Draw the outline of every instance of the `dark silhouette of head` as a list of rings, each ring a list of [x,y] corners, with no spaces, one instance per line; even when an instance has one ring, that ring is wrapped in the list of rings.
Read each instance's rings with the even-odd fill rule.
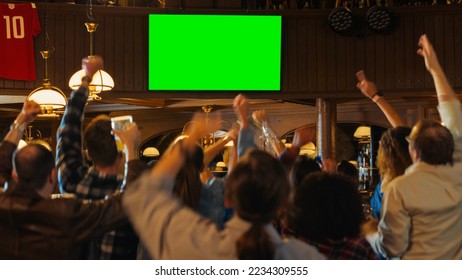
[[[412,130],[409,127],[399,126],[398,127],[389,129],[382,134],[377,156],[377,165],[382,178],[383,179],[391,180],[403,174],[406,168],[412,164],[412,160],[409,153],[407,138]]]
[[[19,150],[14,153],[13,160],[13,167],[17,177],[17,187],[22,189],[23,191],[32,192],[41,191],[49,178],[51,171],[55,168],[53,154],[41,144],[30,144]]]
[[[358,186],[359,182],[359,179],[358,170],[355,165],[346,160],[342,160],[337,166],[337,172],[341,173],[345,175],[355,182]]]
[[[93,119],[87,126],[84,133],[84,144],[88,151],[88,153],[94,165],[105,167],[113,165],[116,161],[119,155],[115,139],[112,133],[111,121],[109,117],[105,115],[99,115]]]
[[[290,212],[290,226],[294,230],[296,235],[316,242],[322,242],[328,239],[336,240],[340,240],[344,238],[355,238],[359,236],[361,224],[364,218],[361,198],[357,190],[357,187],[350,178],[342,174],[331,174],[323,172],[317,172],[309,175],[305,178],[296,190],[294,195],[292,208]]]
[[[226,195],[231,201],[238,216],[252,224],[251,228],[239,238],[236,244],[239,259],[274,259],[274,246],[264,228],[265,225],[270,223],[275,216],[279,208],[287,201],[290,189],[290,186],[285,169],[278,160],[266,152],[259,150],[251,150],[242,158],[233,170],[227,177],[225,185]]]
[[[308,156],[301,155],[296,158],[296,159],[291,169],[290,176],[293,185],[296,186],[300,184],[300,183],[304,178],[304,177],[313,172],[320,171],[321,171],[321,168],[317,161],[313,159],[308,157]]]
[[[439,122],[432,120],[424,120],[417,123],[413,128],[409,137],[409,145],[411,146],[411,150],[414,150],[418,159],[426,163],[433,165],[438,165],[453,164],[454,141],[451,132]]]

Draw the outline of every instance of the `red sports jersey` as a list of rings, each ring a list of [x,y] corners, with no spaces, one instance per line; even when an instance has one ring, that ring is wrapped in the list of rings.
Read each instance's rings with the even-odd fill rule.
[[[2,2],[0,5],[0,78],[15,80],[27,80],[31,81],[36,79],[36,74],[34,48],[34,43],[33,38],[40,33],[41,29],[37,11],[35,4],[15,4]]]

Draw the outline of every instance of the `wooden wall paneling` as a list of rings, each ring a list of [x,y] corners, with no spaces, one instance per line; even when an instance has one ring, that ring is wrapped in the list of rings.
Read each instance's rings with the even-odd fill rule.
[[[147,74],[146,76],[147,70],[147,33],[148,35],[147,27],[148,23],[147,20],[147,16],[142,17],[134,17],[134,23],[133,38],[134,44],[133,48],[134,52],[133,63],[134,61],[133,76],[134,81],[133,88],[136,91],[140,91],[147,90]]]
[[[433,16],[427,16],[417,15],[414,19],[414,26],[415,26],[414,30],[415,34],[413,38],[414,38],[413,52],[412,54],[414,58],[415,63],[414,64],[414,81],[413,88],[419,89],[423,89],[425,84],[425,74],[426,70],[425,66],[424,61],[416,52],[418,47],[418,41],[421,35],[427,32],[433,32]]]
[[[65,19],[65,15],[61,13],[55,15],[55,30],[53,39],[50,36],[50,41],[54,44],[55,50],[52,54],[54,61],[54,71],[49,73],[51,80],[52,84],[58,86],[63,90],[65,85],[68,85],[65,78],[66,68],[66,55],[65,57],[66,49],[65,43],[66,41],[66,29],[65,25],[66,21]],[[50,50],[51,46],[48,47]]]
[[[455,64],[454,58],[455,54],[454,43],[454,15],[445,15],[443,16],[437,15],[438,20],[435,20],[435,33],[440,35],[442,40],[444,38],[444,54],[441,54],[445,57],[441,57],[438,51],[438,55],[439,59],[444,61],[445,68],[444,69],[447,74],[450,83],[454,86],[457,79],[455,71]],[[441,23],[439,22],[441,18]]]
[[[188,0],[186,1],[185,2],[185,7],[183,8],[188,9],[188,8],[192,9],[199,9],[197,8],[205,9],[209,9],[213,7],[213,0]]]
[[[116,34],[115,33],[119,31],[114,29],[114,16],[104,16],[104,25],[101,31],[100,37],[104,37],[104,49],[102,55],[103,55],[105,71],[111,75],[114,79],[115,59],[115,38]],[[118,81],[114,80],[116,88]]]
[[[404,20],[404,31],[405,35],[404,40],[404,63],[405,73],[404,80],[404,86],[407,90],[413,88],[414,84],[415,55],[416,47],[416,41],[415,37],[416,37],[414,30],[414,16],[413,15],[409,16],[406,16]]]
[[[355,64],[357,71],[362,70],[367,71],[366,66],[365,59],[366,55],[365,44],[365,39],[362,37],[356,37],[355,40]],[[370,73],[366,72],[366,76],[368,77]]]
[[[124,41],[123,45],[124,53],[124,87],[126,91],[133,91],[134,87],[134,62],[133,64],[134,58],[134,33],[133,35],[134,30],[133,17],[131,16],[129,17],[124,17],[124,26],[123,30],[124,36]]]
[[[286,60],[288,64],[288,75],[287,79],[288,83],[288,91],[294,92],[297,91],[298,66],[297,57],[297,51],[298,41],[297,34],[298,36],[297,27],[297,19],[292,18],[288,20],[287,25],[288,29],[287,30],[287,39],[289,43],[287,46],[287,56],[288,56]]]
[[[308,87],[307,84],[308,80],[307,67],[308,69],[307,56],[307,19],[298,19],[297,22],[297,61],[297,91],[307,91]]]
[[[215,0],[216,2],[216,7],[219,8],[232,8],[237,9],[241,8],[241,0]]]
[[[375,35],[371,35],[364,37],[364,49],[365,63],[365,67],[366,75],[370,80],[375,81],[377,80],[376,69],[376,62],[375,64],[376,56]]]
[[[386,78],[385,72],[387,62],[385,59],[386,54],[385,53],[385,40],[384,35],[380,34],[378,34],[374,36],[375,52],[375,66],[376,72],[375,70],[376,77],[375,81],[378,88],[382,89],[386,87],[386,82],[385,84]]]
[[[385,77],[384,75],[385,83],[383,88],[384,90],[389,89],[394,89],[395,87],[395,83],[396,79],[395,74],[395,63],[396,51],[394,47],[395,45],[395,38],[394,34],[386,34],[388,35],[384,35],[384,49],[385,71]]]
[[[281,46],[281,92],[284,92],[288,90],[289,84],[289,75],[288,71],[289,67],[288,63],[287,63],[289,55],[288,48],[288,43],[289,39],[287,33],[288,35],[289,23],[288,25],[288,20],[282,19],[282,23]]]
[[[355,43],[356,37],[347,37],[345,43],[345,71],[346,75],[345,79],[346,83],[346,89],[348,90],[352,90],[356,89],[357,80],[355,74],[356,72],[360,70],[361,69],[357,69],[355,62],[356,56]]]
[[[48,34],[50,39],[51,40],[47,42],[47,49],[51,49],[50,41],[53,42],[54,46],[57,42],[57,40],[63,40],[64,38],[57,36],[56,31],[56,30],[60,28],[56,26],[59,24],[56,22],[56,17],[59,17],[59,13],[54,13],[52,14],[48,13]],[[51,79],[52,83],[55,83],[56,80],[55,73],[59,73],[59,68],[57,72],[56,67],[57,59],[56,55],[56,51],[51,54],[51,55],[47,62],[48,74],[48,78]],[[40,50],[44,50],[44,46],[42,42],[42,47]],[[45,78],[42,74],[41,79]],[[45,36],[43,40],[46,40]],[[61,45],[61,43],[57,44]],[[40,54],[39,57],[41,57]]]
[[[350,74],[346,72],[346,56],[348,55],[346,52],[346,37],[344,36],[335,36],[335,55],[336,59],[334,63],[335,71],[332,73],[335,73],[334,79],[336,80],[336,90],[346,90],[346,76]]]
[[[455,86],[460,87],[462,87],[462,14],[454,14],[454,36],[453,34],[454,42],[454,48],[455,50],[454,57],[455,73],[457,73],[457,76],[455,80]]]
[[[405,57],[404,52],[405,51],[404,44],[404,28],[398,28],[394,33],[394,39],[395,44],[392,46],[395,52],[394,71],[395,75],[394,86],[393,88],[399,89],[403,89],[405,86],[405,68],[404,70],[405,65],[404,61]],[[401,26],[405,25],[404,20],[402,16],[401,21]]]
[[[424,15],[424,23],[425,29],[424,31],[426,35],[427,33],[428,39],[432,42],[433,42],[435,38],[434,37],[435,31],[434,33],[435,27],[433,23],[433,21],[434,15]],[[433,88],[434,84],[433,83],[433,79],[429,72],[425,70],[425,88]]]
[[[307,82],[308,90],[317,90],[317,71],[316,73],[317,67],[317,55],[316,48],[317,44],[316,37],[317,39],[316,19],[308,19],[307,24],[306,48],[307,56]]]
[[[339,56],[337,52],[336,45],[336,37],[340,36],[329,30],[326,30],[326,37],[325,43],[326,49],[326,76],[327,90],[336,90],[337,88],[336,64]],[[327,24],[320,25],[325,29],[327,29]]]
[[[119,16],[114,18],[114,30],[115,34],[114,39],[114,73],[113,78],[115,82],[115,87],[118,91],[122,91],[126,90],[125,85],[124,76],[125,70],[124,47],[124,18]]]
[[[74,63],[75,50],[76,46],[75,21],[75,16],[71,15],[66,15],[65,18],[64,42],[63,46],[59,47],[63,53],[63,59],[64,69],[62,79],[62,86],[59,87],[64,93],[68,93],[69,89],[68,85],[70,77],[79,69],[76,69]]]
[[[325,21],[321,20],[316,20],[316,30],[317,28],[316,37],[316,44],[317,66],[316,76],[317,80],[317,91],[323,91],[327,90],[327,60],[326,56],[334,54],[328,52],[326,44],[326,34]],[[329,29],[328,32],[332,32]]]

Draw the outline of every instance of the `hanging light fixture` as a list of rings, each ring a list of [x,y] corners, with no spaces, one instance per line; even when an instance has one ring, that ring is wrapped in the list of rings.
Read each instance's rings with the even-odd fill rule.
[[[114,81],[112,77],[106,72],[102,70],[98,70],[93,76],[89,88],[90,93],[88,99],[91,100],[101,100],[101,96],[97,95],[103,91],[110,91],[115,86]],[[94,34],[96,30],[98,25],[95,21],[92,14],[92,0],[89,0],[89,11],[87,15],[90,21],[85,23],[86,29],[90,36],[90,56],[94,55]],[[82,69],[72,75],[69,81],[69,86],[72,90],[76,90],[80,87],[82,78],[85,76],[85,71]]]
[[[57,116],[56,111],[65,107],[67,103],[67,99],[62,90],[57,87],[52,86],[51,82],[48,78],[48,72],[47,61],[49,57],[50,53],[54,51],[54,46],[51,51],[47,51],[47,42],[49,39],[47,31],[47,3],[45,0],[45,31],[44,50],[40,52],[44,61],[44,74],[43,85],[40,87],[35,89],[28,95],[27,99],[34,101],[41,106],[41,112],[40,116],[45,117],[52,117]]]

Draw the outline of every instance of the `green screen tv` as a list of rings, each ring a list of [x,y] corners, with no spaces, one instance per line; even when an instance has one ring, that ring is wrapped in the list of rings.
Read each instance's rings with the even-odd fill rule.
[[[196,91],[280,91],[281,57],[281,16],[233,15],[189,15],[167,14],[150,14],[149,19],[149,41],[148,90]]]

